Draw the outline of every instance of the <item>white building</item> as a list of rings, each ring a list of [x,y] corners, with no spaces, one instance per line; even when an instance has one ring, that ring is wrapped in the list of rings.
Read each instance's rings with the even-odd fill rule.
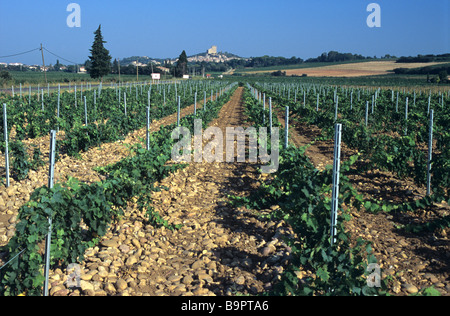
[[[217,53],[217,46],[212,46],[211,48],[207,50],[207,54],[210,55],[216,55]]]

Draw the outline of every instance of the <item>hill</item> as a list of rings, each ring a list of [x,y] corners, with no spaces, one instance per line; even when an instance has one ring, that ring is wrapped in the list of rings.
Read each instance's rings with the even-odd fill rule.
[[[135,64],[136,62],[140,64],[144,64],[146,65],[151,62],[152,62],[155,64],[162,64],[166,59],[156,58],[152,58],[145,56],[131,56],[133,57],[129,57],[121,59],[120,60],[120,64],[124,66],[126,66],[130,64]]]
[[[288,67],[278,66],[280,67],[252,68],[241,70],[237,70],[236,73],[247,74],[256,74],[271,73],[275,70],[281,71],[285,76],[297,76],[320,77],[356,77],[367,76],[384,75],[397,73],[398,63],[394,60],[363,60],[358,61],[335,63],[328,63],[324,62],[312,63],[305,63]],[[417,67],[433,66],[436,67],[445,65],[445,63],[403,63],[402,68],[406,72],[409,70],[413,71],[413,69],[417,70]]]

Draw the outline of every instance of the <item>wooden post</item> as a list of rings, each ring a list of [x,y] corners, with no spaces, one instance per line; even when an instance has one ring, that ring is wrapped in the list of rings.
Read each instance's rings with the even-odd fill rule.
[[[41,42],[40,48],[42,57],[43,67],[44,74],[46,83],[48,83],[47,80],[47,78],[45,68],[45,62],[44,60],[43,47]]]

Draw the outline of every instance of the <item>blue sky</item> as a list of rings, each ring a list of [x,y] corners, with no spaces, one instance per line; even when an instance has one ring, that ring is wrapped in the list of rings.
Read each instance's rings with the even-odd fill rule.
[[[361,54],[365,56],[383,56],[387,54],[402,56],[414,56],[418,54],[431,54],[450,53],[450,0],[344,0],[340,1],[330,0],[305,1],[301,0],[226,0],[222,1],[200,0],[172,0],[168,1],[116,0],[16,0],[12,1],[0,0],[0,57],[37,48],[42,43],[49,50],[66,59],[81,63],[87,59],[94,37],[93,33],[101,23],[105,44],[113,58],[121,58],[138,55],[160,58],[177,57],[184,49],[189,56],[204,51],[212,45],[217,45],[219,50],[231,52],[244,57],[268,55],[289,57],[294,56],[306,59],[331,50]],[[370,2],[377,2],[381,8],[381,28],[369,28],[365,22],[370,12],[365,11]],[[65,22],[69,14],[66,9],[70,2],[79,3],[81,10],[81,28],[69,28]],[[12,58],[0,58],[0,62],[21,62],[31,64],[41,64],[40,51],[35,52]],[[57,58],[45,52],[46,64],[55,63]]]

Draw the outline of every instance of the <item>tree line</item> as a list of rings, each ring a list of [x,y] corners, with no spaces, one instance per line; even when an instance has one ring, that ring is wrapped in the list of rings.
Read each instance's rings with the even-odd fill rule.
[[[450,62],[450,54],[443,54],[437,55],[429,54],[427,55],[420,55],[413,57],[412,56],[408,57],[403,56],[399,58],[396,62],[397,63],[419,63],[440,62]]]

